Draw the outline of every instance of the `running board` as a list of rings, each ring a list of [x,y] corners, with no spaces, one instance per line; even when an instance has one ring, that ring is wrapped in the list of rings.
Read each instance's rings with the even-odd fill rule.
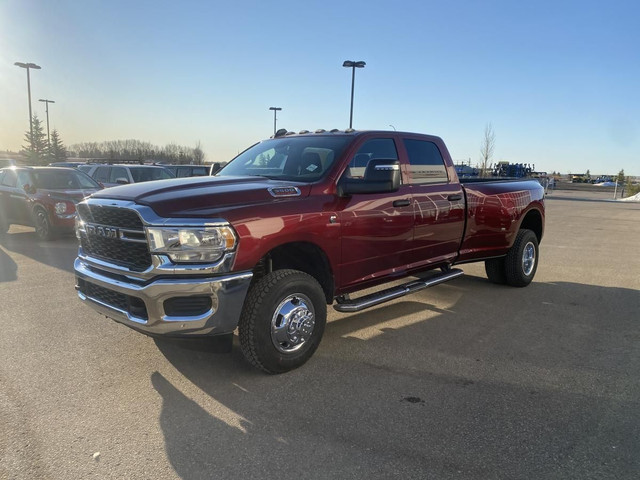
[[[374,293],[355,299],[338,301],[336,305],[334,305],[334,309],[340,312],[347,313],[357,312],[386,302],[409,294],[415,293],[422,290],[454,279],[462,276],[464,272],[459,269],[452,269],[426,279],[417,280],[411,282]]]

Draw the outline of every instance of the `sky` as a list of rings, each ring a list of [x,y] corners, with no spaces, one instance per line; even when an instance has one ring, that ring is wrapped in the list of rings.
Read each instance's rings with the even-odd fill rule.
[[[51,130],[56,127],[65,145],[133,138],[162,146],[171,143],[195,147],[199,141],[209,162],[229,160],[240,151],[273,133],[273,105],[283,109],[278,115],[278,127],[295,131],[348,127],[352,70],[341,67],[344,60],[366,61],[366,68],[356,70],[353,128],[360,130],[375,129],[426,133],[443,137],[454,160],[478,163],[485,128],[490,123],[496,137],[493,161],[533,164],[538,171],[570,173],[616,173],[623,168],[628,175],[640,175],[640,4],[636,1],[439,1],[268,1],[0,0],[0,150],[20,150],[29,127],[26,72],[14,62],[34,62],[43,68],[30,71],[33,113],[45,122],[45,104],[38,99],[54,99],[49,108]]]

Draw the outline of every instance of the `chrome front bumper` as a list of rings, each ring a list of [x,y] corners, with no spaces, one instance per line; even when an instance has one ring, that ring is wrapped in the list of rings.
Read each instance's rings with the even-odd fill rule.
[[[213,335],[231,333],[237,326],[243,305],[252,277],[252,272],[211,276],[193,276],[189,278],[162,278],[139,283],[132,281],[124,276],[104,275],[98,269],[92,267],[81,258],[77,258],[74,264],[76,283],[79,298],[96,310],[108,317],[132,328],[151,335],[188,336]],[[189,296],[211,297],[211,307],[207,312],[194,316],[170,316],[165,313],[165,301],[178,297],[191,297]],[[146,318],[122,307],[111,302],[112,298],[125,298],[143,302],[146,309]],[[103,292],[103,295],[90,294],[88,290]],[[82,285],[92,286],[83,290]]]

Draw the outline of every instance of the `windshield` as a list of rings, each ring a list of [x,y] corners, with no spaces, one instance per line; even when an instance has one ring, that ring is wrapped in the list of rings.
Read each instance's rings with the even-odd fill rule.
[[[220,171],[216,175],[221,176],[262,176],[274,179],[292,180],[304,182],[311,182],[319,180],[330,168],[352,138],[344,136],[305,136],[292,138],[279,138],[265,141],[255,145],[239,155]]]
[[[61,170],[37,170],[33,172],[34,183],[37,188],[52,190],[94,189],[101,189],[100,185],[84,173],[73,170],[59,169]]]
[[[135,183],[141,182],[173,178],[176,177],[170,172],[162,167],[131,167],[130,170],[133,180]]]

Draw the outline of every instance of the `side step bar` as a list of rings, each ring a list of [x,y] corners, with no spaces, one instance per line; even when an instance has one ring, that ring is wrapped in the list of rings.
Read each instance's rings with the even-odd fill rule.
[[[334,305],[334,309],[340,312],[347,313],[357,312],[418,291],[449,281],[462,276],[464,272],[459,269],[450,269],[450,270],[428,278],[414,281],[367,295],[356,299],[346,300],[340,300]]]

